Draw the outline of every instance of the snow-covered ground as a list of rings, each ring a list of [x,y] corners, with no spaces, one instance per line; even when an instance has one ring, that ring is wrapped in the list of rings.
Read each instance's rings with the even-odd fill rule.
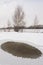
[[[43,29],[24,29],[23,32],[35,33],[43,33]]]
[[[1,32],[0,35],[0,41],[4,42],[1,40],[10,40],[14,41],[12,40],[16,41],[27,42],[27,43],[30,42],[32,42],[28,44],[34,44],[43,46],[43,34],[41,33],[26,33],[14,32]],[[0,44],[1,44],[1,43],[0,42]]]
[[[0,45],[5,42],[8,41],[13,41],[20,42],[24,42],[28,44],[32,45],[38,48],[39,50],[40,48],[40,52],[41,50],[43,54],[43,34],[37,33],[24,33],[10,32],[3,32],[1,33],[0,34]],[[40,57],[36,59],[29,59],[31,58],[28,59],[24,58],[26,59],[23,58],[14,56],[4,51],[0,48],[0,64],[3,65],[43,65],[43,55]]]

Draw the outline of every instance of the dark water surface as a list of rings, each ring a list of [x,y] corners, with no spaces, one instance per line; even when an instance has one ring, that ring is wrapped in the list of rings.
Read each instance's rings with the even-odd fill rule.
[[[41,56],[42,55],[41,51],[34,47],[30,45],[23,43],[19,42],[15,42],[9,41],[11,42],[6,42],[1,45],[1,48],[5,51],[13,55],[18,57],[29,58],[37,58]]]
[[[3,65],[43,65],[43,54],[39,57],[37,58],[31,59],[33,58],[26,58],[18,57],[6,52],[0,48],[0,64]],[[41,49],[39,50],[43,53],[43,47],[39,46],[38,49]]]

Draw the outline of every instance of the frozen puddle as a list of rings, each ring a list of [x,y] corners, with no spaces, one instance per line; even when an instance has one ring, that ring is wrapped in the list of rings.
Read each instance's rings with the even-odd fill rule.
[[[32,59],[40,57],[42,54],[42,52],[36,48],[31,45],[24,43],[18,42],[8,41],[6,42],[1,45],[1,49],[2,49],[7,52],[15,56],[25,58],[34,58]]]
[[[0,49],[0,64],[3,65],[43,65],[43,56],[41,56],[40,58],[34,59],[32,59],[28,58],[30,59],[24,58],[13,56],[12,55],[8,53],[3,51],[3,50]]]
[[[40,57],[36,59],[27,58],[29,59],[26,58],[23,58],[15,56],[12,55],[6,52],[1,49],[0,50],[0,64],[3,65],[43,65],[43,55]],[[43,54],[43,47],[38,47],[42,52]]]

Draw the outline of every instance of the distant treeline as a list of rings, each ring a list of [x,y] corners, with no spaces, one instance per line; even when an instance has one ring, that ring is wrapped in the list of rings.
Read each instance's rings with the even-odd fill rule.
[[[43,29],[43,25],[38,25],[36,26],[31,26],[27,27],[23,26],[18,26],[12,27],[0,28],[0,30],[8,29],[12,30],[10,29]]]

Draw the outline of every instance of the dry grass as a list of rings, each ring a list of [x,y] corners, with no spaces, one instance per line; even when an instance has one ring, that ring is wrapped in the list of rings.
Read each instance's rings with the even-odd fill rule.
[[[7,42],[1,45],[1,48],[5,51],[19,57],[28,58],[36,58],[40,57],[42,53],[41,52],[41,51],[32,46],[30,46],[30,45],[19,42],[15,42],[9,41],[11,42]]]

